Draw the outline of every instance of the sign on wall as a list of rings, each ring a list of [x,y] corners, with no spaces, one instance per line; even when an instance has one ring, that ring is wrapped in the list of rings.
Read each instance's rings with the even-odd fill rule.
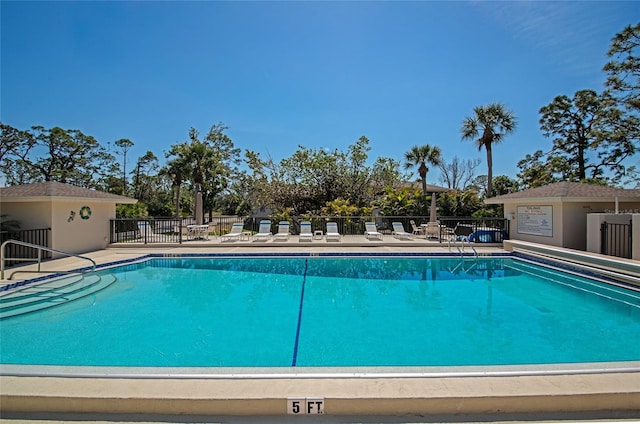
[[[521,234],[526,234],[550,237],[553,237],[553,210],[552,206],[517,206],[517,232]]]

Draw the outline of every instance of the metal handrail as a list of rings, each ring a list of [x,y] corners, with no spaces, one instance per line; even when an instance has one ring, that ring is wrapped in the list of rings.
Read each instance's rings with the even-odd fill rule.
[[[62,273],[67,274],[78,273],[73,271],[41,271],[42,251],[45,251],[87,260],[92,263],[92,267],[90,271],[85,271],[88,272],[95,271],[97,265],[93,259],[83,256],[50,248],[43,246],[16,240],[6,240],[0,247],[0,280],[4,280],[5,268],[5,261],[9,260],[14,261],[20,261],[29,262],[37,259],[37,271],[17,270],[10,274],[7,279],[11,280],[14,275],[19,272],[28,273]],[[14,244],[36,249],[38,250],[38,258],[9,258],[5,257],[5,247],[9,244]]]
[[[448,240],[448,246],[449,252],[451,249],[451,244],[453,241],[453,244],[456,248],[462,257],[464,250],[464,242],[466,241],[468,245],[471,249],[473,252],[475,257],[477,258],[478,254],[475,248],[467,236],[460,236],[460,240],[457,240],[457,238],[451,239]],[[458,245],[458,241],[460,241],[460,245]]]

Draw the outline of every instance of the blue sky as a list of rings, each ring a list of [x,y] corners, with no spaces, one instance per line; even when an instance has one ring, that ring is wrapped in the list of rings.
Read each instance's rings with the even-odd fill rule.
[[[478,173],[486,173],[485,153],[459,137],[461,122],[477,106],[500,101],[518,117],[518,130],[494,148],[494,175],[516,176],[518,160],[538,149],[548,150],[552,143],[539,131],[539,109],[561,94],[572,96],[579,89],[603,90],[606,75],[601,71],[612,36],[640,18],[638,2],[465,1],[447,2],[284,2],[145,2],[56,2],[0,2],[1,25],[1,89],[0,118],[3,123],[22,129],[37,125],[78,129],[104,144],[126,137],[136,143],[129,155],[129,170],[137,157],[151,149],[162,161],[171,144],[187,140],[190,126],[205,134],[212,124],[223,121],[237,148],[253,150],[278,160],[293,154],[298,146],[344,150],[363,135],[370,139],[370,162],[381,156],[400,159],[415,144],[439,145],[446,159],[482,159]],[[438,183],[438,170],[429,174],[429,183]]]

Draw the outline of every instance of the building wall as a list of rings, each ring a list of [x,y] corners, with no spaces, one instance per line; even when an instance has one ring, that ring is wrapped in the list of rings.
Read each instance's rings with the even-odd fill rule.
[[[579,203],[564,203],[562,209],[563,233],[562,237],[563,241],[562,247],[586,251],[587,241],[587,215],[595,211],[604,210],[597,204]]]
[[[116,218],[115,203],[107,202],[98,202],[90,200],[64,200],[54,198],[48,201],[22,202],[14,202],[0,203],[0,213],[8,215],[10,219],[17,219],[20,223],[21,229],[32,229],[51,228],[50,248],[76,254],[107,248],[109,241],[109,220]],[[88,206],[92,214],[86,219],[82,219],[80,211],[83,206]],[[52,255],[56,257],[62,255]]]
[[[504,217],[511,218],[510,225],[510,239],[532,242],[554,246],[594,252],[599,252],[599,222],[597,233],[598,237],[597,251],[593,241],[588,234],[594,232],[586,229],[594,225],[588,221],[588,215],[606,212],[615,210],[614,202],[534,202],[522,201],[515,203],[504,204]],[[553,206],[553,237],[518,233],[518,215],[517,210],[518,206]],[[619,210],[640,210],[640,203],[636,202],[619,203]]]
[[[20,224],[20,229],[27,230],[48,228],[52,228],[52,218],[51,203],[46,201],[40,202],[14,202],[8,203],[0,202],[0,214],[4,215],[8,215],[8,219],[17,220]]]
[[[558,202],[531,202],[521,201],[523,202],[504,204],[504,216],[510,220],[510,238],[514,240],[519,240],[549,245],[554,246],[563,247],[563,222],[562,203]],[[552,230],[552,237],[521,233],[518,232],[518,206],[551,206],[553,223]]]
[[[102,249],[108,246],[109,240],[109,220],[115,218],[115,203],[94,202],[90,200],[68,201],[58,201],[54,200],[52,206],[52,248],[71,253],[83,253]],[[91,216],[85,213],[85,220],[81,215],[82,207],[89,207]]]

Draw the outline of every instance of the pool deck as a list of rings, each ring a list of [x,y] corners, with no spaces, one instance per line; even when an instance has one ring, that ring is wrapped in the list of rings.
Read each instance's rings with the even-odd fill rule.
[[[255,422],[312,421],[320,422],[414,422],[588,419],[640,419],[640,361],[623,363],[509,367],[463,367],[376,369],[345,370],[341,369],[261,370],[231,369],[224,372],[198,369],[144,369],[100,368],[75,370],[62,367],[51,367],[45,373],[37,367],[0,366],[0,403],[2,417],[17,420],[78,414],[74,419],[94,420],[104,418],[119,420],[126,416],[151,417],[148,421],[183,421],[187,416],[198,421],[233,421],[255,417]],[[298,254],[302,252],[369,253],[449,253],[447,244],[392,240],[363,242],[363,237],[334,243],[319,240],[309,243],[300,243],[293,237],[287,242],[221,242],[217,240],[189,242],[179,246],[145,246],[115,247],[84,254],[101,264],[136,258],[151,253],[185,254],[192,253],[243,254],[276,252]],[[287,415],[288,399],[323,399],[325,417]],[[64,270],[86,266],[86,262],[74,257],[45,262],[41,268],[48,270]],[[505,253],[501,246],[476,246],[477,254]],[[33,274],[20,274],[20,278],[34,278]]]

